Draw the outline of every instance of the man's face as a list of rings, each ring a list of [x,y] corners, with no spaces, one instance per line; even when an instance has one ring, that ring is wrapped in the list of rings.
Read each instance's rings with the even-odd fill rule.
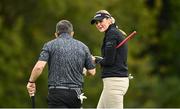
[[[101,32],[105,32],[108,28],[111,23],[110,19],[106,18],[103,19],[99,21],[96,21],[95,24],[97,29]]]

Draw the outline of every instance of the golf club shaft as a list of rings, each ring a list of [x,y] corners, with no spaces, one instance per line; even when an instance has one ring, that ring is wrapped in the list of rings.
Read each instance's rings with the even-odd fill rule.
[[[31,96],[32,108],[35,108],[35,95],[34,95],[32,96]]]
[[[124,44],[130,39],[134,36],[136,36],[134,35],[138,33],[135,31],[133,31],[130,35],[126,37],[123,41],[118,44],[115,48],[118,48]]]

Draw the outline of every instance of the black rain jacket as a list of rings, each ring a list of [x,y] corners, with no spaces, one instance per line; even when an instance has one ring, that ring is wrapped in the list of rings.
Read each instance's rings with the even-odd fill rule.
[[[127,43],[126,43],[120,47],[116,49],[115,47],[122,41],[123,41],[125,37],[124,36],[121,31],[118,28],[117,29],[115,24],[111,24],[107,30],[105,31],[105,35],[102,46],[101,51],[101,52],[103,59],[98,63],[101,65],[102,69],[102,78],[111,77],[128,77],[128,71],[127,60],[127,56],[128,48]]]

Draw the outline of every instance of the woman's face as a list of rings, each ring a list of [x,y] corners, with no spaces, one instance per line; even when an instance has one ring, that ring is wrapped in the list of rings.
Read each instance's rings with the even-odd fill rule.
[[[108,28],[111,23],[111,20],[107,18],[105,18],[101,21],[96,21],[95,24],[97,29],[101,32],[105,32]]]

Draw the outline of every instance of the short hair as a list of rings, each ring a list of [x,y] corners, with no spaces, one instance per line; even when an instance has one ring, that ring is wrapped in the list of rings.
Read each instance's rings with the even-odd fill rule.
[[[72,31],[73,33],[73,26],[70,21],[66,20],[63,20],[59,21],[56,25],[56,33],[59,35],[63,33],[66,33],[71,34]]]

